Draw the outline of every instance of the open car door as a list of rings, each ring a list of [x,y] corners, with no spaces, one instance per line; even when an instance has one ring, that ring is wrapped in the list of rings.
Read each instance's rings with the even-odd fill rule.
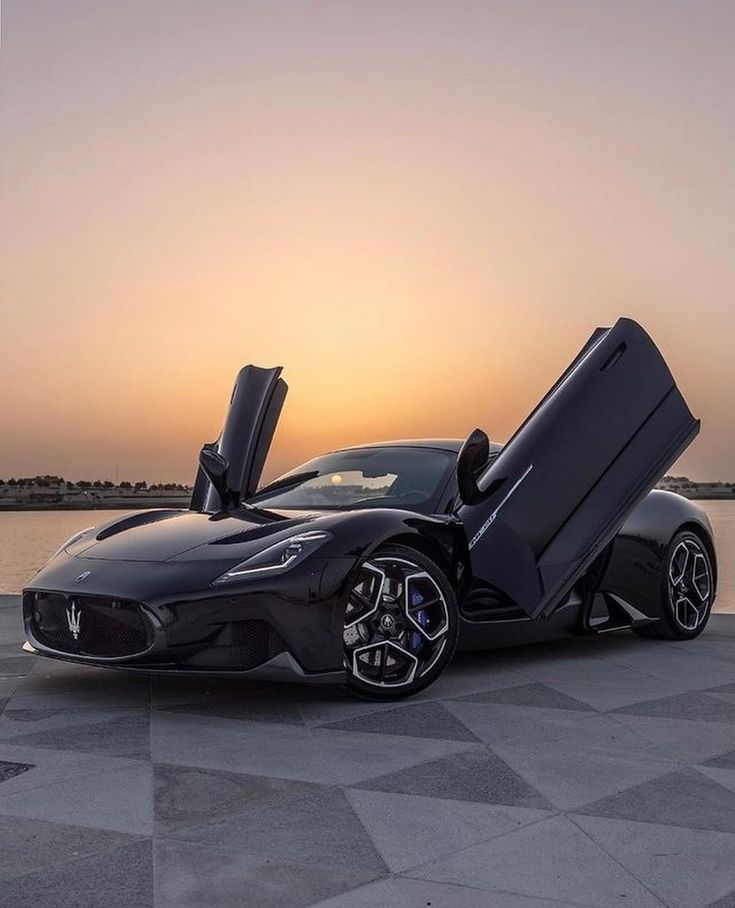
[[[233,389],[224,426],[218,441],[204,446],[200,465],[206,452],[219,455],[222,466],[222,493],[217,491],[201,464],[197,474],[190,509],[197,511],[216,512],[228,503],[236,503],[250,496],[256,491],[288,388],[281,376],[282,367],[266,368],[249,365],[240,369]]]
[[[631,510],[650,490],[699,432],[699,421],[692,416],[662,356],[644,330],[632,320],[622,318],[610,329],[597,329],[577,357],[494,459],[471,480],[472,494],[464,492],[459,514],[466,532],[474,578],[512,600],[532,618],[549,614],[618,530]],[[459,487],[467,489],[466,475]]]

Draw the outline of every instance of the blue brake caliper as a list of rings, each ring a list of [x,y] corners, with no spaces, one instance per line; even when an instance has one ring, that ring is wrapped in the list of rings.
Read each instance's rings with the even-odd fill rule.
[[[411,649],[415,654],[421,647],[424,639],[418,631],[412,631],[409,640]],[[416,622],[423,628],[427,627],[429,622],[429,617],[425,610],[421,609],[413,615]],[[416,606],[421,604],[423,598],[418,590],[413,590],[411,594],[411,606]]]

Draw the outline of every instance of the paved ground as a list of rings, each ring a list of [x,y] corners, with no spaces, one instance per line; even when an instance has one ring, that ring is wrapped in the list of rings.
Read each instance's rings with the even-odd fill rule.
[[[0,596],[0,907],[119,908],[220,908],[262,906],[492,908],[559,908],[563,906],[735,906],[735,616],[716,615],[704,636],[691,644],[648,642],[626,634],[463,657],[426,695],[398,707],[356,701],[333,689],[154,679],[63,665],[18,654],[20,631],[15,598]]]

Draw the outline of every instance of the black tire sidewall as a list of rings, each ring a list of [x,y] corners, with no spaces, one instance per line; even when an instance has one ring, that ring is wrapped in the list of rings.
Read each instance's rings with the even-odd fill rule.
[[[351,693],[364,699],[377,700],[398,700],[413,696],[426,688],[438,678],[451,660],[456,650],[459,633],[459,614],[454,589],[443,571],[433,560],[422,552],[409,546],[394,544],[387,544],[377,548],[362,560],[355,573],[356,577],[362,564],[375,558],[389,556],[400,557],[411,561],[431,575],[441,590],[446,600],[449,625],[446,646],[440,657],[427,674],[417,681],[405,687],[389,688],[381,688],[370,685],[352,676],[348,669],[347,688]]]

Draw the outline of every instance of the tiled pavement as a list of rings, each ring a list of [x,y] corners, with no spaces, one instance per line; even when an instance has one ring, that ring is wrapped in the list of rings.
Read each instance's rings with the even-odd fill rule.
[[[337,690],[139,677],[59,664],[17,654],[20,632],[16,599],[0,597],[0,907],[219,908],[262,906],[493,908],[560,908],[566,906],[735,906],[735,616],[717,615],[702,638],[687,645],[643,640],[624,634],[459,657],[444,678],[422,696],[397,706],[356,701]]]

